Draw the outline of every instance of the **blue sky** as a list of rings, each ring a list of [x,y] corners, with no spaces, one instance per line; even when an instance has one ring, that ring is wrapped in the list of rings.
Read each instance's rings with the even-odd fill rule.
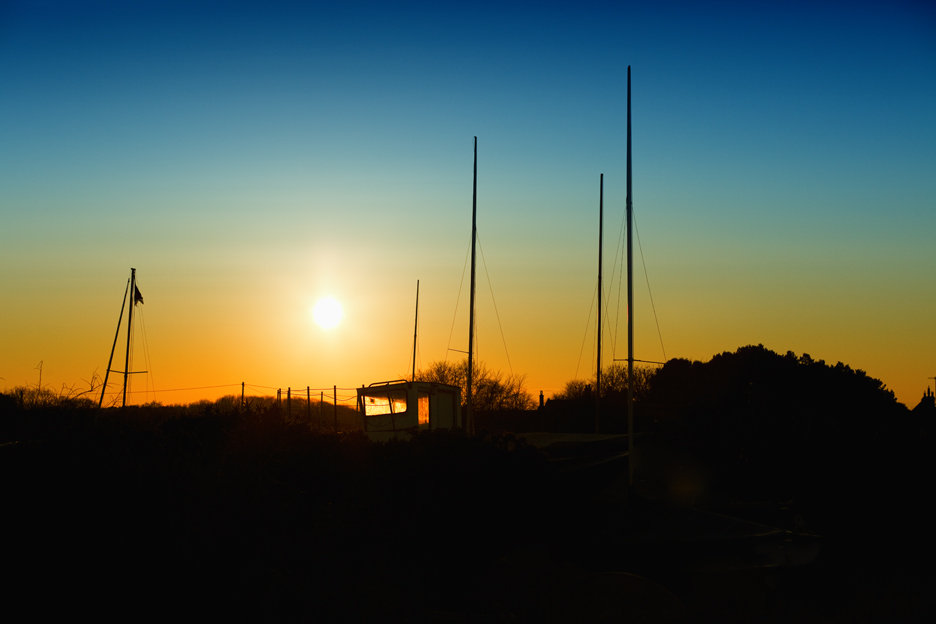
[[[936,220],[936,8],[924,2],[794,3],[764,7],[747,3],[543,3],[539,4],[195,3],[4,2],[0,12],[0,284],[5,298],[0,320],[1,377],[9,384],[27,381],[37,360],[52,361],[65,384],[105,367],[117,292],[133,265],[154,295],[146,304],[164,388],[248,377],[279,386],[289,377],[352,386],[405,371],[413,284],[423,280],[422,363],[444,357],[469,235],[472,137],[479,136],[479,230],[512,364],[536,390],[556,391],[576,373],[596,270],[597,175],[606,174],[606,263],[610,263],[623,209],[626,67],[633,66],[635,208],[667,355],[700,359],[753,342],[851,364],[883,379],[906,402],[915,402],[935,368]],[[346,335],[307,326],[308,303],[327,291],[347,303]],[[637,291],[638,342],[647,360],[662,357],[646,292]],[[481,302],[482,358],[504,369],[507,359],[494,349],[493,307]],[[226,351],[232,333],[246,342],[242,355]]]

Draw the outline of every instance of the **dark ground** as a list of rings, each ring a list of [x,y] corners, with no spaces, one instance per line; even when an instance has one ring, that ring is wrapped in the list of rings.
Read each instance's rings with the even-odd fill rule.
[[[420,435],[408,442],[374,445],[360,434],[327,435],[275,412],[168,414],[155,409],[97,410],[69,407],[23,410],[6,401],[0,414],[0,476],[3,494],[3,599],[8,608],[40,617],[92,613],[105,620],[167,615],[332,621],[521,622],[679,621],[686,622],[861,622],[929,620],[933,609],[933,549],[928,517],[930,484],[909,473],[901,484],[874,479],[874,456],[856,453],[853,471],[868,487],[848,508],[838,507],[804,526],[824,536],[819,558],[809,566],[766,571],[684,573],[663,564],[641,577],[622,573],[635,572],[626,555],[607,548],[607,537],[619,530],[622,497],[614,498],[615,482],[558,478],[544,454],[508,435],[477,437],[442,431]],[[729,497],[711,497],[701,506],[785,528],[796,528],[797,506],[733,504]]]

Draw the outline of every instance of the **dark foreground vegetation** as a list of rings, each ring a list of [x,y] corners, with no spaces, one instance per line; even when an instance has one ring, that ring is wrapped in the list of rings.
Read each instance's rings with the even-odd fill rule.
[[[824,537],[819,558],[807,567],[759,572],[706,573],[689,578],[663,570],[648,582],[612,573],[629,572],[627,555],[612,560],[603,545],[621,526],[619,499],[594,495],[621,489],[620,478],[594,485],[560,476],[546,455],[505,430],[511,416],[487,415],[490,433],[473,437],[446,430],[420,434],[407,442],[372,444],[359,431],[336,435],[270,404],[239,409],[236,400],[182,407],[151,406],[100,410],[80,400],[39,400],[27,392],[0,396],[0,481],[3,490],[4,600],[9,610],[128,619],[157,615],[336,621],[534,622],[617,621],[628,612],[632,621],[752,621],[781,622],[910,621],[932,611],[934,543],[931,528],[933,413],[908,410],[879,382],[859,371],[747,346],[704,363],[673,360],[645,381],[638,404],[638,493],[670,509],[691,506]],[[516,432],[537,421],[577,427],[580,419],[593,423],[594,398],[570,397],[565,418],[534,411],[514,418]],[[643,620],[609,601],[609,595],[655,605]],[[591,415],[576,412],[575,400],[590,401]]]
[[[546,462],[540,454],[508,437],[472,438],[454,431],[422,435],[406,443],[372,444],[361,433],[335,434],[315,431],[306,424],[286,418],[275,406],[242,412],[205,406],[197,411],[150,407],[103,410],[63,405],[25,409],[3,396],[0,465],[3,487],[5,602],[39,615],[46,612],[73,614],[88,612],[127,619],[159,613],[360,621],[410,620],[438,610],[470,611],[476,596],[475,577],[508,551],[515,537],[538,524],[537,482]]]

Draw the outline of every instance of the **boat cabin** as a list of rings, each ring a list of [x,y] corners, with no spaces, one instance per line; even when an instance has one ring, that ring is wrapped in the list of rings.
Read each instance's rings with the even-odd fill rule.
[[[410,382],[399,380],[390,382],[379,382],[357,389],[358,410],[361,415],[364,431],[373,441],[384,441],[397,437],[407,439],[413,429],[449,429],[462,427],[460,387],[434,382]]]

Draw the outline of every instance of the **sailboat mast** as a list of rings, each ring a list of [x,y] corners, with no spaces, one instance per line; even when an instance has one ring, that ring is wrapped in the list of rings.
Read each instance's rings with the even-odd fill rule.
[[[118,323],[117,328],[112,346],[112,350],[109,359],[102,388],[101,397],[99,403],[99,408],[102,407],[106,389],[111,368],[114,354],[119,334],[119,330],[121,323],[131,280],[128,277],[127,287],[126,287],[121,309],[118,319]]]
[[[631,142],[631,67],[628,65],[627,80],[627,123],[626,156],[626,241],[627,267],[627,296],[628,324],[627,328],[628,340],[628,422],[628,481],[631,488],[634,484],[633,455],[633,419],[634,379],[633,332],[634,315],[632,277],[632,161]]]
[[[602,259],[603,255],[602,251],[603,235],[603,172],[600,176],[599,219],[599,242],[598,265],[598,307],[597,330],[597,364],[596,381],[595,434],[599,433],[600,425],[600,403],[601,381],[601,361],[602,309]]]
[[[128,378],[130,365],[129,364],[130,351],[132,334],[132,324],[133,310],[135,306],[135,295],[136,291],[135,280],[135,268],[131,268],[130,291],[131,305],[129,309],[128,316],[127,344],[125,360],[122,407],[126,407],[126,401]]]
[[[415,383],[416,361],[417,337],[418,327],[418,309],[419,287],[419,280],[417,280],[416,301],[416,309],[414,325],[414,334],[413,357],[412,380]]]
[[[475,135],[474,140],[473,196],[472,205],[472,229],[471,252],[470,297],[469,324],[469,338],[467,384],[466,389],[466,428],[469,433],[474,433],[472,394],[473,366],[474,323],[475,305],[475,245],[477,237],[476,232],[476,209],[477,187],[477,138]]]

